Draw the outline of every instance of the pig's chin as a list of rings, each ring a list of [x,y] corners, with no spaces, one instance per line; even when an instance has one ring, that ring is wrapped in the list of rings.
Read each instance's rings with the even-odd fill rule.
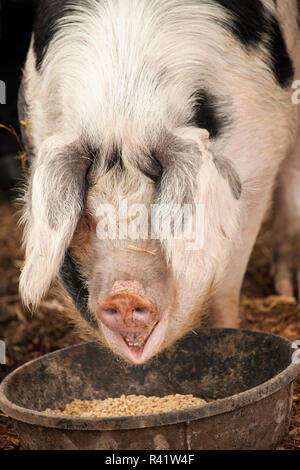
[[[128,344],[125,337],[118,333],[112,331],[102,324],[102,328],[106,341],[114,352],[133,364],[136,365],[141,365],[147,361],[158,352],[161,346],[164,341],[167,329],[167,314],[154,324],[154,325],[148,334],[140,344],[139,346],[132,346]]]

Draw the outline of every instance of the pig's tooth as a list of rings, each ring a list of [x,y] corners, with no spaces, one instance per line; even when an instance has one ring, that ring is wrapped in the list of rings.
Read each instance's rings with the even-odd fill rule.
[[[126,336],[127,337],[123,337],[123,338],[129,347],[140,347],[142,343],[144,343],[146,339],[145,336],[142,336],[138,338],[135,342],[132,341]]]

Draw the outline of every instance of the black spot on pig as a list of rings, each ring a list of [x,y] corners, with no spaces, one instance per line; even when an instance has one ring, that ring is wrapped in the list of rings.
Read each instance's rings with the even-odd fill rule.
[[[78,4],[88,7],[89,3],[88,0],[79,0],[76,2],[69,0],[64,1],[60,0],[40,0],[37,2],[36,13],[33,27],[34,39],[33,47],[36,57],[36,66],[39,71],[42,63],[50,43],[53,38],[54,34],[58,31],[59,27],[57,23],[61,19],[75,12],[74,5]]]
[[[97,323],[90,313],[88,307],[88,300],[89,294],[85,281],[79,272],[78,268],[75,262],[72,258],[70,248],[66,253],[63,263],[60,269],[60,277],[63,285],[66,290],[72,299],[76,307],[84,319],[95,328],[97,327]]]
[[[294,76],[294,70],[292,62],[287,50],[286,44],[280,27],[275,17],[271,17],[269,24],[269,29],[267,37],[265,41],[266,46],[269,51],[269,55],[271,64],[271,68],[276,79],[279,85],[284,88],[290,86],[293,80]]]
[[[266,22],[265,9],[262,0],[215,0],[216,3],[223,7],[230,16],[232,20],[227,23],[222,22],[223,26],[228,29],[228,27],[238,40],[246,47],[255,47],[262,39],[263,35],[266,30]]]
[[[244,47],[245,45],[250,52],[254,52],[263,45],[267,47],[269,54],[268,60],[271,64],[272,71],[279,85],[284,88],[290,85],[294,74],[292,62],[289,56],[279,23],[276,18],[267,11],[261,0],[214,0],[220,5],[231,15],[231,21],[225,23],[220,20],[223,27],[230,30],[241,43]],[[299,12],[300,19],[300,0],[297,1]]]
[[[221,114],[218,104],[218,99],[210,93],[204,90],[199,90],[196,94],[196,103],[194,109],[194,116],[192,124],[207,130],[210,134],[210,138],[216,138],[220,136],[222,132],[225,127],[229,122],[229,118],[224,115],[224,113]]]

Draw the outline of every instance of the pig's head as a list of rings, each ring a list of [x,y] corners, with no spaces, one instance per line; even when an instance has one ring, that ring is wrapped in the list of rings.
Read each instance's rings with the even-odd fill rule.
[[[141,364],[185,334],[189,329],[201,325],[201,317],[209,296],[225,271],[235,239],[239,222],[241,186],[238,175],[229,161],[211,152],[207,131],[191,127],[161,133],[152,144],[138,150],[123,142],[118,151],[101,150],[93,151],[79,140],[67,142],[65,137],[51,137],[41,147],[38,155],[33,163],[26,197],[24,242],[26,249],[26,260],[20,279],[20,289],[23,300],[28,305],[36,306],[56,276],[60,275],[63,284],[81,314],[101,340],[117,354],[135,364]],[[162,222],[171,217],[170,231],[162,233],[157,228],[155,215],[160,214]],[[191,228],[189,234],[180,230],[182,223]],[[189,211],[184,212],[184,205],[189,205]]]

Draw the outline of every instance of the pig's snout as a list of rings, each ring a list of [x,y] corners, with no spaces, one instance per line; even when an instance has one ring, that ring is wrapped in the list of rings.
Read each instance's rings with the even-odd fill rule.
[[[127,292],[121,292],[110,296],[103,300],[98,306],[98,316],[102,323],[111,330],[120,334],[130,340],[130,342],[135,343],[145,332],[147,330],[151,328],[157,319],[157,309],[155,304],[150,300],[138,294]]]
[[[97,305],[97,313],[102,325],[102,330],[107,343],[117,352],[132,363],[138,365],[143,363],[153,355],[153,351],[157,349],[165,329],[165,323],[161,322],[161,306],[158,307],[155,300],[148,293],[143,287],[139,281],[129,280],[119,280],[114,282],[112,288],[107,296]]]

